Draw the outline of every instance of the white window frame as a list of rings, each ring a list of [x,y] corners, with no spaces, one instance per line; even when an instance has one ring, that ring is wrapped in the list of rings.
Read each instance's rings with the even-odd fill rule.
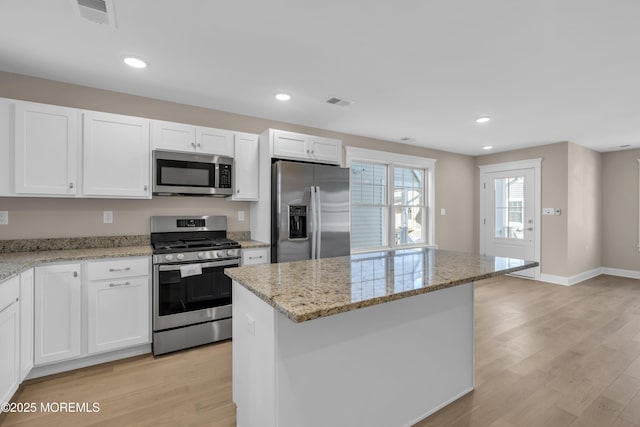
[[[389,206],[387,214],[387,246],[370,248],[352,249],[351,253],[362,253],[401,248],[424,247],[436,247],[435,242],[435,159],[401,154],[348,146],[344,148],[346,153],[345,166],[351,168],[352,162],[357,162],[383,164],[387,166],[387,202]],[[408,245],[396,246],[394,237],[394,222],[390,217],[394,213],[393,194],[394,189],[390,186],[390,179],[394,166],[419,169],[423,169],[425,174],[426,207],[425,218],[427,222],[425,242]],[[351,207],[351,191],[349,191],[350,198],[349,202]]]
[[[638,196],[639,200],[638,209],[638,245],[637,247],[640,252],[640,159],[637,159],[638,163],[639,172],[638,176],[639,176],[638,184],[639,182],[638,191]]]

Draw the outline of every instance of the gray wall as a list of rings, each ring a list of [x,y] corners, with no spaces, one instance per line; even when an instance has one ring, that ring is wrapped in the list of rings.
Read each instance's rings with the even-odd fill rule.
[[[638,188],[639,174],[637,159],[640,159],[640,149],[602,153],[602,262],[605,267],[628,270],[640,271],[640,253],[638,249],[638,229],[639,213],[638,200],[640,189]]]

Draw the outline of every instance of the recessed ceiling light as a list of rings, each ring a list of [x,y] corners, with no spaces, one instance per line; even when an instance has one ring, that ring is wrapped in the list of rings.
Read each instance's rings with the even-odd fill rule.
[[[488,146],[484,146],[483,149],[486,150],[490,150],[494,147],[490,145],[486,145]]]
[[[289,94],[285,93],[279,93],[275,95],[275,98],[280,101],[287,101],[291,99],[291,97]]]
[[[147,67],[147,63],[144,61],[138,58],[132,57],[125,57],[123,60],[126,64],[134,68],[143,68]]]
[[[491,119],[491,118],[487,116],[483,116],[476,119],[476,122],[479,123],[486,123],[490,121]]]

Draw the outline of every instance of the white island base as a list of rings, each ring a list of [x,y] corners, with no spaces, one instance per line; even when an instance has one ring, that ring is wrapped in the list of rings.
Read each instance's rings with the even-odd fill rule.
[[[234,280],[233,288],[233,399],[237,407],[237,427],[349,427],[368,426],[391,427],[410,426],[472,390],[474,385],[473,308],[473,283],[466,284],[299,323],[293,322]]]

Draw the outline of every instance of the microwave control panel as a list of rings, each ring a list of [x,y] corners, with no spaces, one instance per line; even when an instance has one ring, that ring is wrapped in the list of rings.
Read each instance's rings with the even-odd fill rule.
[[[219,183],[218,188],[232,188],[232,166],[229,164],[219,164]]]

